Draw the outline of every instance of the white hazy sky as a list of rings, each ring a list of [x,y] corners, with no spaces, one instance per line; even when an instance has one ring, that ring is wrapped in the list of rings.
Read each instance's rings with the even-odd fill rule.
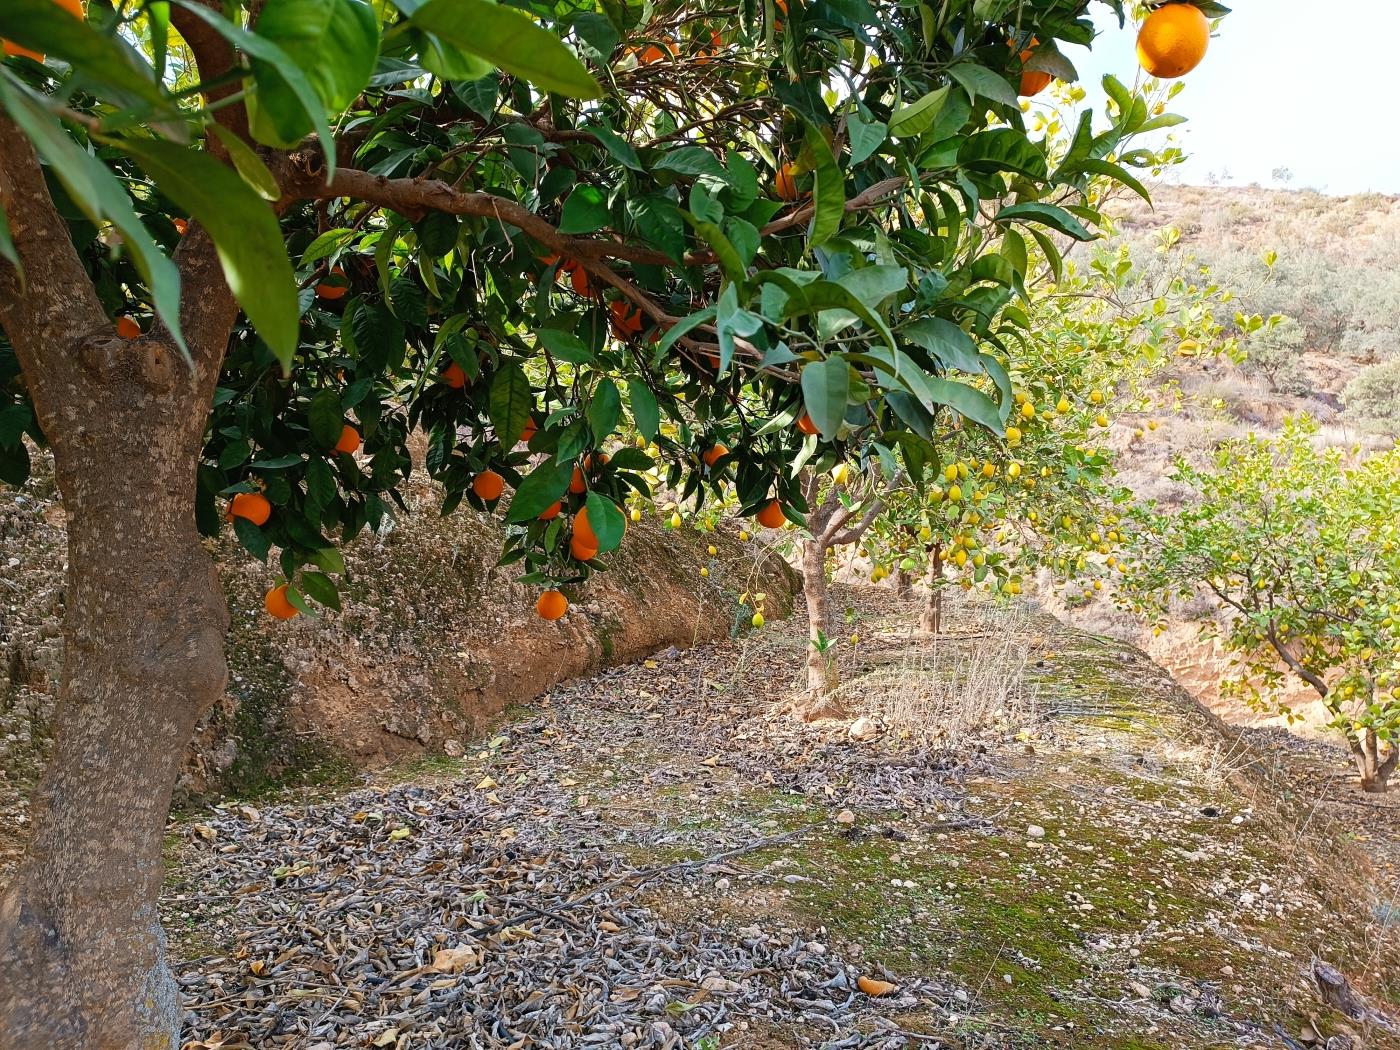
[[[1391,121],[1400,61],[1400,2],[1396,0],[1338,0],[1322,5],[1313,0],[1223,0],[1233,11],[1221,23],[1202,64],[1184,78],[1187,86],[1169,107],[1189,120],[1174,130],[1191,161],[1174,169],[1173,180],[1204,185],[1211,175],[1232,184],[1280,185],[1271,178],[1275,168],[1287,167],[1294,175],[1289,186],[1342,194],[1370,191],[1400,193],[1400,137]],[[1110,71],[1129,84],[1139,71],[1135,53],[1135,27],[1130,19],[1122,30],[1105,6],[1093,5],[1101,32],[1090,55],[1079,49],[1068,51],[1093,99],[1101,101],[1100,79]]]

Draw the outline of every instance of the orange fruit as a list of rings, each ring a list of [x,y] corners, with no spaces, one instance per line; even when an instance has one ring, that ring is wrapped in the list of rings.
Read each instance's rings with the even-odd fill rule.
[[[491,502],[499,499],[504,492],[505,482],[502,476],[492,470],[487,469],[476,476],[472,482],[472,490],[482,501]]]
[[[725,46],[720,32],[712,30],[710,34],[709,48],[702,46],[699,51],[695,60],[696,64],[707,64],[714,57],[718,56]]]
[[[440,377],[447,386],[453,389],[462,389],[466,384],[467,378],[464,370],[455,361],[450,363],[442,372]]]
[[[706,466],[713,467],[717,461],[730,451],[725,445],[718,442],[702,454],[702,459]]]
[[[182,236],[186,235],[188,228],[188,220],[181,218],[175,218],[172,223],[177,233]]]
[[[520,442],[529,442],[537,432],[538,428],[533,418],[527,418],[526,423],[518,440]]]
[[[818,434],[818,429],[808,413],[804,412],[800,418],[796,421],[796,425],[800,432],[809,436]]]
[[[6,40],[0,41],[3,46],[3,53],[7,56],[24,56],[41,63],[45,60],[45,55]],[[80,20],[84,18],[84,14],[82,0],[55,0],[58,6]]]
[[[570,282],[575,293],[585,298],[595,298],[598,293],[591,280],[589,273],[578,264],[574,264],[570,274]]]
[[[343,426],[340,437],[334,447],[336,451],[349,454],[356,452],[360,447],[361,439],[357,430],[348,424]]]
[[[560,591],[551,589],[543,592],[538,598],[536,604],[537,614],[543,619],[550,621],[558,620],[566,613],[569,606],[568,600]]]
[[[794,169],[794,165],[790,162],[786,162],[777,171],[774,181],[774,193],[780,200],[789,201],[796,201],[799,196]]]
[[[288,585],[284,584],[270,590],[265,594],[264,605],[267,613],[278,620],[287,620],[297,615],[299,611],[289,600],[287,596]]]
[[[598,552],[597,547],[592,547],[581,541],[580,537],[576,535],[570,539],[570,554],[575,560],[582,561],[589,561],[597,556]]]
[[[584,546],[597,550],[600,546],[599,540],[589,521],[587,507],[579,510],[574,519],[573,536]]]
[[[349,293],[349,287],[343,270],[338,266],[331,270],[327,281],[315,285],[315,293],[317,297],[327,301],[335,301],[343,298]]]
[[[561,501],[556,501],[538,515],[538,520],[548,521],[557,517],[561,510],[562,506]]]
[[[1137,37],[1137,49],[1140,65],[1153,77],[1172,79],[1185,75],[1197,66],[1206,53],[1210,30],[1209,21],[1199,8],[1190,3],[1170,3],[1156,9],[1144,21]]]
[[[592,471],[607,464],[611,457],[606,453],[601,452],[596,455],[592,453],[586,454],[583,460],[583,465],[586,470]]]
[[[1034,96],[1044,90],[1054,79],[1053,75],[1047,72],[1036,70],[1023,70],[1020,80],[1019,95],[1026,97]],[[1029,46],[1020,52],[1019,59],[1023,64],[1029,60],[1039,42],[1037,38],[1032,37]],[[1013,42],[1008,40],[1006,45],[1011,48],[1015,46]]]
[[[257,526],[261,526],[266,523],[270,516],[271,506],[263,493],[254,493],[239,493],[234,496],[229,507],[229,518],[245,518]]]
[[[575,494],[580,494],[586,491],[586,482],[585,477],[581,469],[576,466],[573,470],[568,491]]]
[[[756,514],[755,517],[759,524],[767,528],[774,529],[781,528],[787,521],[778,501],[774,500]]]
[[[663,38],[662,45],[652,44],[644,48],[640,53],[639,58],[640,64],[645,65],[654,63],[676,55],[676,43],[670,36]]]
[[[139,323],[127,316],[119,316],[116,321],[115,329],[118,336],[124,339],[131,340],[140,338],[143,333]]]
[[[624,300],[619,299],[612,302],[610,308],[612,318],[611,323],[614,332],[619,339],[626,340],[632,336],[640,333],[644,323],[644,316],[640,307],[636,307]]]

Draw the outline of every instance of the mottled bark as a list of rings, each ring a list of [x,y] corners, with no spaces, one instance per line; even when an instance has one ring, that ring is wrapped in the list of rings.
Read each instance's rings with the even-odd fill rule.
[[[1400,758],[1400,751],[1391,745],[1383,751],[1375,730],[1367,728],[1360,733],[1348,733],[1348,741],[1359,776],[1361,788],[1364,792],[1382,794],[1387,792],[1389,780]]]
[[[196,470],[214,384],[235,311],[207,236],[194,229],[179,253],[185,294],[181,318],[195,361],[185,362],[162,331],[132,342],[116,337],[50,199],[35,154],[15,128],[0,114],[0,201],[9,219],[24,277],[0,263],[0,325],[15,348],[40,424],[52,447],[58,483],[68,517],[68,573],[65,594],[65,656],[50,760],[33,799],[31,842],[0,902],[0,1046],[8,1050],[162,1050],[179,1046],[179,994],[166,964],[156,905],[162,874],[161,845],[179,762],[196,723],[222,692],[226,675],[222,647],[228,611],[193,518]]]
[[[897,596],[903,599],[907,599],[912,596],[913,591],[911,574],[903,568],[897,568],[891,577],[891,587]]]
[[[920,616],[920,630],[926,633],[937,634],[941,632],[943,599],[943,563],[941,559],[942,544],[937,542],[930,548],[925,582],[927,589]]]

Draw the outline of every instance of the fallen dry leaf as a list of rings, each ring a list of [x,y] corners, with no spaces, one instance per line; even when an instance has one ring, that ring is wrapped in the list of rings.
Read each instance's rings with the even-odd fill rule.
[[[864,976],[860,976],[857,981],[857,985],[860,991],[872,997],[878,997],[888,995],[898,990],[898,986],[890,982]]]

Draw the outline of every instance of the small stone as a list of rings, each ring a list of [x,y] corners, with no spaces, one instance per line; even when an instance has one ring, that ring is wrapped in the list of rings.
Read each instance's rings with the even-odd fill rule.
[[[848,729],[848,736],[851,740],[858,741],[870,740],[880,735],[879,725],[872,719],[866,716],[862,716],[853,721]]]
[[[1047,833],[1043,827],[1036,825],[1029,825],[1027,828],[1027,835],[1033,839],[1043,839]]]
[[[855,814],[849,809],[843,809],[835,818],[837,823],[849,825],[855,823]]]

